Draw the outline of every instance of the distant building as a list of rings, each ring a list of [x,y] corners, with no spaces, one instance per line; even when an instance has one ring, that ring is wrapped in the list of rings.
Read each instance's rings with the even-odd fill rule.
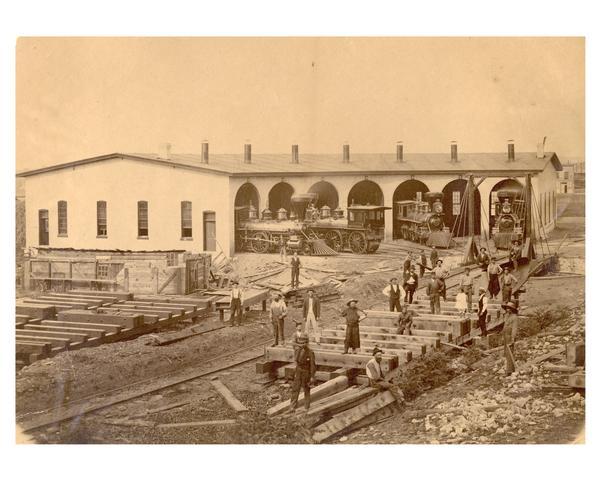
[[[393,207],[385,212],[385,238],[400,238],[396,218],[398,201],[420,199],[425,192],[444,192],[444,224],[456,232],[467,224],[467,211],[461,209],[469,175],[473,174],[477,184],[474,202],[475,234],[489,235],[490,225],[494,225],[495,203],[499,189],[523,192],[526,175],[531,174],[535,208],[546,233],[553,228],[556,217],[556,172],[561,170],[561,163],[554,152],[515,152],[514,143],[509,143],[508,152],[482,153],[459,153],[455,143],[447,153],[405,153],[401,142],[394,152],[373,154],[351,153],[347,143],[338,154],[300,154],[297,145],[292,146],[292,154],[253,154],[248,143],[241,154],[209,154],[206,141],[200,154],[172,154],[168,148],[158,154],[136,154],[114,153],[19,173],[17,177],[25,179],[27,200],[27,247],[39,247],[112,250],[184,250],[215,253],[222,249],[229,256],[235,251],[236,237],[234,220],[236,208],[252,205],[258,212],[290,209],[292,195],[309,192],[318,194],[317,209],[326,204],[332,211],[338,207],[344,210],[353,203]]]
[[[562,171],[557,171],[557,193],[575,193],[575,178],[576,168],[578,164],[562,164]]]

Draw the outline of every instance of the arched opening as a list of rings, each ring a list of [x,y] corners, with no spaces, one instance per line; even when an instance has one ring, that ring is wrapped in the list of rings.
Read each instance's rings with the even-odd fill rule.
[[[324,181],[320,181],[310,186],[308,193],[316,193],[318,196],[316,204],[316,208],[321,208],[324,204],[330,207],[332,211],[339,206],[339,199],[337,190],[331,183]]]
[[[274,213],[283,208],[289,213],[291,209],[291,198],[294,192],[294,188],[289,184],[285,182],[279,182],[271,188],[268,198],[269,202],[268,205],[270,210]]]
[[[448,183],[443,189],[444,224],[451,230],[453,236],[464,236],[468,235],[468,218],[469,214],[468,203],[468,199],[466,198],[468,181],[464,179],[458,179]],[[478,189],[475,189],[474,196],[474,234],[478,236],[481,232],[481,198]]]
[[[363,180],[354,185],[350,191],[348,197],[348,206],[354,205],[384,205],[384,199],[382,190],[375,182],[368,180]]]
[[[254,185],[246,181],[238,190],[235,199],[235,207],[249,206],[251,204],[257,209],[259,209],[259,196],[258,191]]]
[[[393,219],[397,219],[398,207],[397,202],[407,200],[424,200],[424,193],[429,192],[429,188],[422,182],[417,180],[412,179],[402,182],[395,190],[393,196]],[[400,223],[393,221],[393,239],[401,238],[400,227]]]
[[[514,213],[518,215],[523,220],[525,216],[524,203],[524,187],[517,179],[509,178],[500,181],[494,185],[490,193],[488,205],[489,225],[491,229],[495,224],[495,205],[498,200],[497,192],[503,190],[516,191],[517,195],[515,199],[515,208]]]

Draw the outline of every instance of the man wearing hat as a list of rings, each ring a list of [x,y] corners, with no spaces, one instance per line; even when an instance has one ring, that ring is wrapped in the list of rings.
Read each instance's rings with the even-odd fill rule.
[[[505,267],[503,273],[500,278],[500,283],[502,290],[502,299],[503,303],[507,303],[507,302],[511,301],[512,292],[517,283],[517,279],[510,272],[509,268]]]
[[[309,289],[303,303],[303,316],[305,323],[306,334],[309,334],[311,328],[313,330],[317,344],[320,344],[320,330],[318,326],[318,322],[320,319],[320,302],[314,293],[314,289]]]
[[[482,272],[482,276],[485,280],[483,281],[487,281],[486,277],[487,273],[488,266],[490,262],[490,257],[488,253],[486,248],[482,247],[479,252],[477,259],[478,264],[481,268]]]
[[[492,299],[494,300],[500,291],[499,275],[502,273],[502,269],[496,262],[496,258],[491,256],[490,263],[487,270],[488,276],[488,290]]]
[[[287,307],[281,293],[277,293],[275,299],[271,302],[269,314],[272,324],[275,343],[271,346],[277,346],[280,338],[282,345],[285,345],[284,336],[284,321],[287,314]]]
[[[509,256],[510,259],[512,263],[513,269],[515,271],[517,271],[518,267],[518,261],[521,257],[522,249],[518,240],[514,240],[510,249]]]
[[[415,292],[418,287],[418,276],[415,271],[415,267],[413,264],[410,268],[406,277],[404,281],[404,285],[403,286],[406,292],[404,300],[405,303],[412,304],[413,298]]]
[[[464,271],[464,275],[461,277],[460,286],[466,295],[467,299],[467,311],[471,314],[472,308],[473,286],[473,278],[470,273],[472,269],[468,266],[466,266]]]
[[[501,306],[505,311],[504,315],[503,338],[504,338],[505,366],[505,374],[509,375],[515,371],[514,352],[514,345],[518,331],[518,310],[514,302],[509,302]]]
[[[486,293],[486,289],[483,287],[479,287],[478,310],[478,325],[481,331],[481,336],[486,338],[487,334],[487,330],[486,325],[488,309],[488,299]]]
[[[309,339],[307,334],[303,332],[298,339],[298,347],[295,351],[294,357],[296,366],[291,393],[290,408],[293,413],[297,406],[300,389],[302,388],[304,393],[304,405],[307,412],[310,407],[310,383],[315,381],[316,368],[314,352],[309,348]]]
[[[426,293],[429,297],[430,301],[431,313],[434,314],[440,314],[441,312],[440,298],[441,292],[443,288],[443,284],[441,280],[432,275],[427,285],[426,289]]]
[[[291,288],[299,288],[299,278],[301,263],[296,251],[294,251],[293,256],[290,263],[291,267]]]
[[[400,335],[405,335],[403,334],[411,335],[411,330],[413,319],[413,314],[408,309],[408,304],[404,303],[402,307],[402,310],[398,318],[398,325],[397,334]]]
[[[439,256],[438,252],[435,246],[433,246],[430,255],[431,267],[433,268],[436,266]]]
[[[389,305],[390,311],[394,312],[394,309],[399,312],[401,308],[401,304],[404,297],[405,293],[404,289],[399,285],[396,277],[394,277],[390,280],[390,284],[386,286],[383,290],[383,294],[389,297]]]
[[[442,266],[444,260],[438,259],[435,266],[432,271],[432,276],[438,279],[442,284],[442,288],[440,293],[444,300],[446,300],[446,286],[445,281],[449,274],[449,272]]]
[[[243,313],[242,311],[243,295],[243,291],[239,287],[238,281],[233,281],[230,296],[230,315],[231,327],[235,326],[237,318],[237,324],[241,326],[242,317]]]
[[[383,352],[378,346],[375,346],[373,350],[373,357],[366,365],[366,371],[369,382],[369,387],[376,388],[381,391],[389,390],[399,403],[403,400],[403,395],[397,386],[386,380],[381,368],[381,364]]]
[[[355,299],[352,299],[347,302],[347,308],[342,312],[342,316],[346,317],[346,334],[344,344],[344,354],[347,354],[349,349],[352,348],[352,353],[356,353],[356,349],[360,347],[360,339],[359,324],[360,320],[366,316],[365,312],[357,308],[356,304],[359,302]],[[364,315],[362,318],[358,312],[362,312]]]

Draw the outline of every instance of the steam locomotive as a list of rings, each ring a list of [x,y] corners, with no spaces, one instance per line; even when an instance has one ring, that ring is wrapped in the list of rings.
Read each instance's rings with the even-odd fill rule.
[[[426,192],[425,197],[426,201],[412,200],[396,201],[396,214],[394,220],[394,232],[399,232],[399,238],[432,246],[447,248],[450,244],[451,240],[451,234],[448,229],[444,224],[444,216],[442,200],[444,194],[440,192]]]
[[[337,252],[349,250],[355,253],[363,254],[376,252],[384,236],[384,211],[390,207],[367,205],[352,205],[347,208],[348,216],[344,218],[344,210],[340,208],[333,210],[326,205],[318,209],[314,206],[318,198],[316,193],[291,196],[292,208],[288,217],[288,212],[282,208],[277,211],[275,217],[268,208],[263,211],[260,220],[256,208],[252,205],[236,207],[235,212],[236,250],[263,253],[278,250],[281,242],[285,243],[287,251],[297,251],[304,254],[313,254],[317,240],[322,239],[329,248]]]
[[[522,241],[523,233],[524,211],[524,201],[517,199],[519,192],[511,190],[501,190],[497,192],[498,199],[494,204],[495,219],[492,228],[492,238],[497,249],[510,249],[513,240],[517,240]]]

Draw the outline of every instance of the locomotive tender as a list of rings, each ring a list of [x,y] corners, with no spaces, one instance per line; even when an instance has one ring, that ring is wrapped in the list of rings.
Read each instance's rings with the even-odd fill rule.
[[[444,224],[444,216],[442,200],[444,194],[440,192],[426,192],[425,197],[426,201],[412,200],[396,201],[396,210],[394,231],[399,233],[400,238],[430,246],[442,247],[447,248],[451,241],[451,235],[448,228]]]
[[[235,227],[236,233],[236,249],[264,253],[278,250],[281,242],[285,243],[288,250],[309,254],[313,253],[311,240],[320,239],[324,240],[328,247],[337,252],[348,250],[358,254],[372,253],[376,251],[384,237],[384,211],[390,207],[367,205],[352,205],[347,208],[347,219],[340,207],[333,211],[326,205],[318,209],[313,206],[318,198],[317,194],[310,194],[296,195],[291,198],[293,206],[288,219],[288,212],[283,208],[278,210],[273,219],[271,210],[265,209],[262,213],[262,218],[258,219],[258,212],[253,205],[236,207]]]

